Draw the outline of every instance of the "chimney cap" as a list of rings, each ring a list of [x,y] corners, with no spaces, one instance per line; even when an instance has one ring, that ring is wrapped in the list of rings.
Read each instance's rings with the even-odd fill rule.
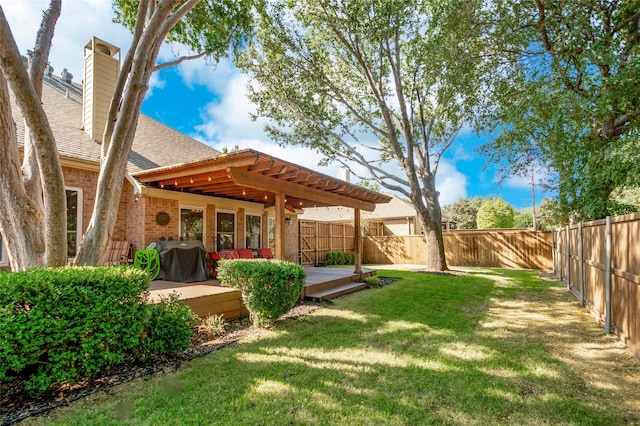
[[[86,50],[93,50],[91,51],[102,53],[100,54],[105,54],[111,57],[119,56],[120,48],[109,43],[94,36],[93,36],[89,42],[85,46],[85,57],[87,54]]]

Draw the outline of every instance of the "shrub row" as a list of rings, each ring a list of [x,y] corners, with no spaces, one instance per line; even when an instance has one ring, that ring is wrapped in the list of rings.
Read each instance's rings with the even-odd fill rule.
[[[184,338],[175,338],[191,332],[189,328],[194,321],[189,309],[170,300],[156,305],[146,304],[149,276],[143,271],[124,266],[120,267],[73,267],[38,269],[21,272],[0,272],[0,381],[9,381],[19,377],[24,378],[26,389],[33,393],[43,392],[54,382],[69,381],[73,382],[83,377],[92,376],[109,368],[132,354],[173,352],[184,349]]]
[[[279,317],[290,310],[299,298],[305,282],[306,275],[302,266],[285,261],[260,259],[246,260],[220,260],[218,268],[218,277],[223,285],[239,289],[242,293],[243,301],[250,313],[254,324],[260,327],[273,325]]]
[[[330,251],[326,253],[326,258],[325,260],[327,265],[349,265],[354,264],[355,258],[355,254],[352,252],[346,252]]]

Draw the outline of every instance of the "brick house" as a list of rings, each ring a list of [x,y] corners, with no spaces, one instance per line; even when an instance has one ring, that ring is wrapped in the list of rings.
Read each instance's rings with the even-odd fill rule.
[[[385,196],[253,150],[244,150],[224,154],[141,114],[127,168],[127,178],[123,185],[113,241],[131,241],[136,251],[161,238],[202,241],[207,251],[217,251],[223,248],[255,248],[272,246],[278,258],[298,261],[298,238],[297,215],[307,206],[345,205],[360,210],[372,210],[376,203],[389,201]],[[57,142],[67,190],[68,242],[69,258],[73,257],[89,221],[95,200],[102,135],[110,101],[120,67],[120,50],[116,47],[95,37],[84,48],[85,66],[82,85],[73,82],[65,69],[60,77],[45,75],[42,102]],[[5,250],[0,243],[0,267],[8,268]],[[18,136],[20,141],[24,133],[23,120],[17,120]]]

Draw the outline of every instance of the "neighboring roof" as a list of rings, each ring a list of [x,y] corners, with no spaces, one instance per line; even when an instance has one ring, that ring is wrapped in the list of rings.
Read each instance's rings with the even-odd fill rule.
[[[82,111],[82,87],[76,83],[68,84],[58,78],[45,76],[43,87],[43,105],[56,140],[61,158],[67,158],[99,163],[100,153],[100,144],[94,141],[81,129]],[[219,151],[176,131],[141,113],[127,169],[130,173],[173,164],[193,161],[218,155]],[[24,123],[17,113],[15,117],[19,140],[23,141]],[[18,110],[14,104],[14,112]]]
[[[175,165],[134,173],[134,177],[147,186],[165,189],[260,203],[267,205],[274,205],[276,192],[286,195],[288,205],[297,209],[309,206],[349,206],[365,210],[373,210],[376,204],[389,202],[391,197],[271,156],[254,150],[247,149],[220,155],[216,157],[189,163]]]
[[[392,194],[383,194],[390,198],[389,202],[385,204],[377,204],[375,210],[362,215],[364,219],[380,219],[378,220],[405,218],[410,217],[416,217],[417,214],[415,209],[411,203]],[[345,222],[353,220],[353,209],[344,207],[324,207],[322,208],[305,208],[303,214],[298,217],[304,220]],[[443,221],[448,221],[447,217],[443,215]]]

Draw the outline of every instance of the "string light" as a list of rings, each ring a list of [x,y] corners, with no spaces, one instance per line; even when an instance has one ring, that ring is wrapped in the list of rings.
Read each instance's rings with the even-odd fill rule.
[[[245,188],[243,188],[242,191],[242,195],[245,196],[246,194]]]
[[[164,188],[164,184],[162,181],[160,184],[161,189],[162,188]]]
[[[193,184],[193,179],[192,176],[190,179],[190,183]]]

